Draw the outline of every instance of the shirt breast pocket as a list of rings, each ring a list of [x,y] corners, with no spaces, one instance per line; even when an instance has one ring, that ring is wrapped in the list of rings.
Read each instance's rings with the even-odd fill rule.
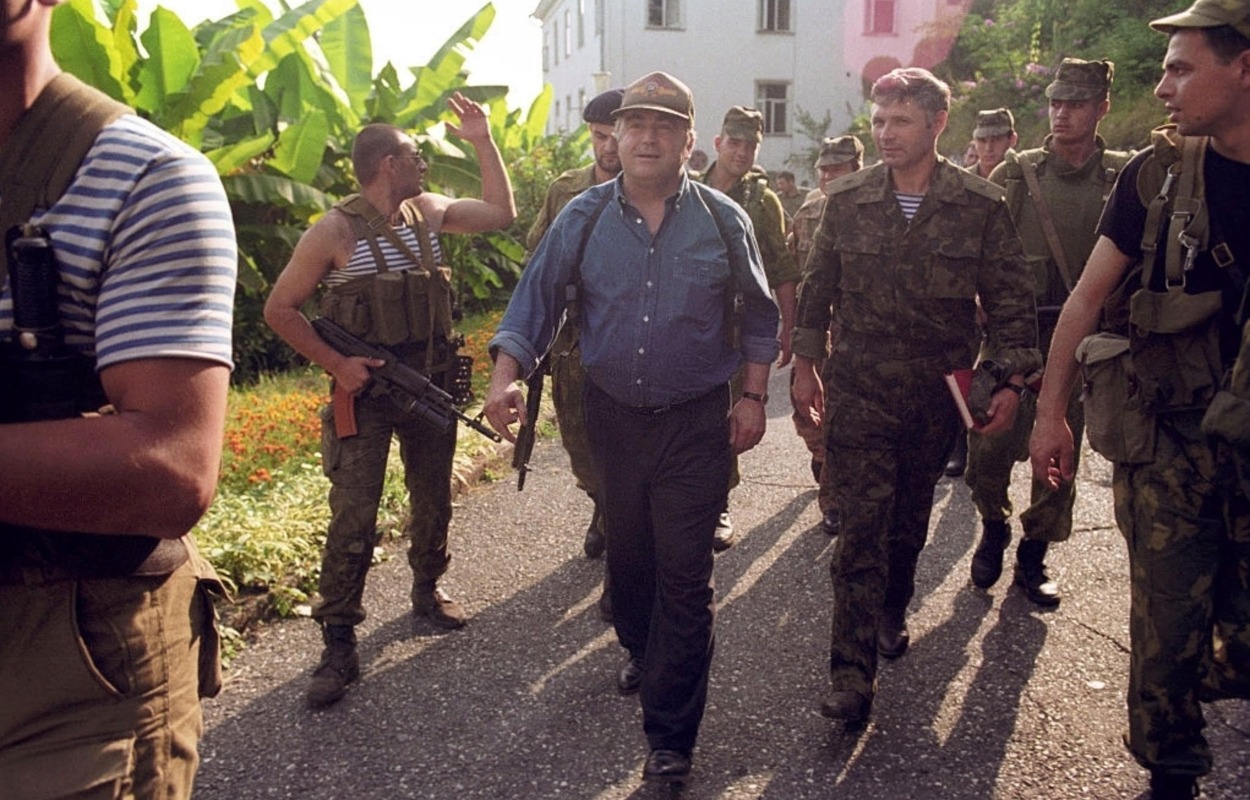
[[[841,269],[838,278],[838,286],[841,291],[856,294],[872,293],[875,288],[889,282],[888,274],[892,271],[886,261],[887,253],[885,238],[879,235],[850,233],[839,236],[835,246],[839,256]]]
[[[977,242],[967,239],[941,241],[931,250],[928,260],[925,278],[925,293],[936,299],[973,301],[976,293],[976,274],[980,255]]]
[[[672,301],[679,316],[698,321],[704,329],[709,328],[719,320],[724,307],[724,299],[730,277],[728,264],[725,260],[698,256],[687,256],[676,260],[672,290]]]

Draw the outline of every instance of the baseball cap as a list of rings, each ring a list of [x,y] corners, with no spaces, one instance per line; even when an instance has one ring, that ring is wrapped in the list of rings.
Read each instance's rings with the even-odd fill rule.
[[[824,166],[841,164],[854,160],[862,159],[864,150],[863,144],[855,135],[849,135],[833,138],[825,138],[822,142],[815,165],[817,169]]]
[[[1229,25],[1245,37],[1250,38],[1250,0],[1198,0],[1190,8],[1179,13],[1155,20],[1149,23],[1152,28],[1169,34],[1177,28],[1210,28]]]
[[[1006,135],[1014,131],[1014,118],[1011,111],[1005,108],[978,111],[972,138],[985,138]]]
[[[1114,63],[1108,60],[1092,61],[1070,58],[1065,58],[1056,70],[1053,82],[1046,88],[1045,93],[1048,98],[1056,100],[1080,100],[1101,99],[1107,96],[1113,79],[1114,71]]]
[[[620,107],[611,113],[614,118],[629,110],[651,110],[672,115],[687,120],[692,124],[694,120],[693,96],[689,88],[678,79],[662,71],[656,71],[639,78],[625,88]]]
[[[614,88],[598,94],[587,103],[582,112],[582,117],[585,122],[609,125],[613,122],[612,113],[620,106],[624,92],[623,88]]]
[[[762,112],[755,109],[742,106],[734,106],[727,111],[722,124],[722,135],[729,138],[745,140],[762,141],[763,118]]]

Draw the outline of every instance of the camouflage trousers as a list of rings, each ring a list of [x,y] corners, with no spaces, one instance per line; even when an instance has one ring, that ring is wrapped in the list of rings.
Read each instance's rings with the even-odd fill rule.
[[[917,560],[926,541],[934,491],[956,437],[963,434],[962,424],[943,382],[940,359],[881,362],[837,352],[827,390],[828,466],[837,477],[833,491],[842,522],[831,564],[834,599],[830,659],[832,688],[871,696],[875,692],[877,664],[876,634],[881,623],[901,624],[913,595]]]
[[[1178,775],[1203,775],[1211,769],[1212,756],[1202,731],[1205,725],[1200,702],[1229,697],[1250,698],[1250,500],[1237,489],[1231,453],[1213,448],[1199,431],[1197,414],[1170,415],[1158,423],[1155,460],[1149,464],[1115,465],[1113,480],[1116,520],[1127,542],[1131,574],[1129,713],[1128,746],[1142,767]]]
[[[392,437],[398,439],[410,509],[405,531],[410,540],[408,560],[414,574],[414,593],[432,586],[446,570],[450,558],[447,551],[448,528],[451,520],[451,474],[457,426],[444,433],[402,410],[387,397],[362,396],[356,400],[357,435],[342,439],[335,433],[332,402],[322,411],[322,455],[324,472],[331,482],[329,497],[331,512],[319,583],[321,599],[312,616],[324,624],[357,625],[366,618],[361,600],[374,549],[380,540],[377,518]]]
[[[965,481],[970,488],[972,499],[983,521],[1002,521],[1010,518],[1013,508],[1008,495],[1012,471],[1015,463],[1028,460],[1028,446],[1036,411],[1036,397],[1032,391],[1025,391],[1022,397],[1013,429],[996,436],[969,435],[968,458]],[[1075,481],[1063,484],[1054,492],[1044,484],[1035,480],[1031,484],[1029,507],[1020,515],[1024,538],[1050,542],[1062,542],[1070,537],[1072,530],[1072,517],[1076,494]],[[1079,468],[1081,439],[1084,429],[1084,413],[1080,398],[1081,389],[1078,381],[1068,402],[1066,418],[1076,443],[1073,458],[1073,469]]]
[[[553,345],[550,363],[551,389],[562,444],[568,455],[577,486],[593,498],[599,494],[598,480],[587,438],[583,406],[583,398],[585,387],[585,373],[581,363],[577,329],[566,323]]]

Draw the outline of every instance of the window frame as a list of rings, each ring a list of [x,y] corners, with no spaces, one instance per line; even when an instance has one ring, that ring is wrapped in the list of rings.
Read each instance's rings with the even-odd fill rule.
[[[763,135],[768,136],[786,136],[791,135],[789,123],[790,90],[792,82],[784,80],[756,80],[755,85],[755,106],[763,115]],[[781,89],[781,97],[769,96],[768,91]]]

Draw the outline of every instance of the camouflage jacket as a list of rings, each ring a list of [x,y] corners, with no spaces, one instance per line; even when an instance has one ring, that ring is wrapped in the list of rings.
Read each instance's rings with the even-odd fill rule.
[[[865,341],[894,358],[932,357],[944,363],[946,369],[972,367],[981,344],[975,309],[978,296],[987,317],[993,347],[986,357],[1010,361],[1014,372],[1027,374],[1041,367],[1032,281],[1000,189],[940,157],[927,192],[911,222],[905,218],[893,193],[888,169],[882,163],[844,177],[830,184],[826,210],[819,223],[800,289],[793,347],[795,354],[818,360],[828,355],[826,333],[833,318],[842,331],[839,347],[855,348]]]
[[[536,249],[539,242],[558,214],[569,201],[595,184],[595,165],[592,161],[588,166],[563,172],[550,186],[543,204],[527,235],[526,244],[527,250],[532,253]]]
[[[753,169],[745,174],[726,194],[747,212],[752,224],[770,290],[787,283],[797,283],[801,277],[798,266],[786,246],[786,221],[780,200],[774,191],[769,187],[767,173]],[[715,162],[702,173],[692,175],[691,178],[707,185],[707,177],[715,167]]]
[[[807,199],[795,214],[792,223],[792,251],[798,267],[801,271],[805,270],[806,260],[811,249],[814,236],[826,203],[826,197],[818,188],[808,195]]]
[[[1107,149],[1102,137],[1097,137],[1098,151],[1083,165],[1074,167],[1050,151],[1051,137],[1047,136],[1041,148],[1009,153],[990,177],[993,182],[1004,187],[1008,206],[1034,277],[1038,307],[1059,307],[1067,299],[1068,291],[1043,230],[1036,205],[1030,197],[1023,173],[1026,163],[1035,166],[1043,198],[1052,216],[1073,282],[1078,278],[1097,239],[1097,228],[1103,207],[1119,173],[1128,161],[1129,153]]]

